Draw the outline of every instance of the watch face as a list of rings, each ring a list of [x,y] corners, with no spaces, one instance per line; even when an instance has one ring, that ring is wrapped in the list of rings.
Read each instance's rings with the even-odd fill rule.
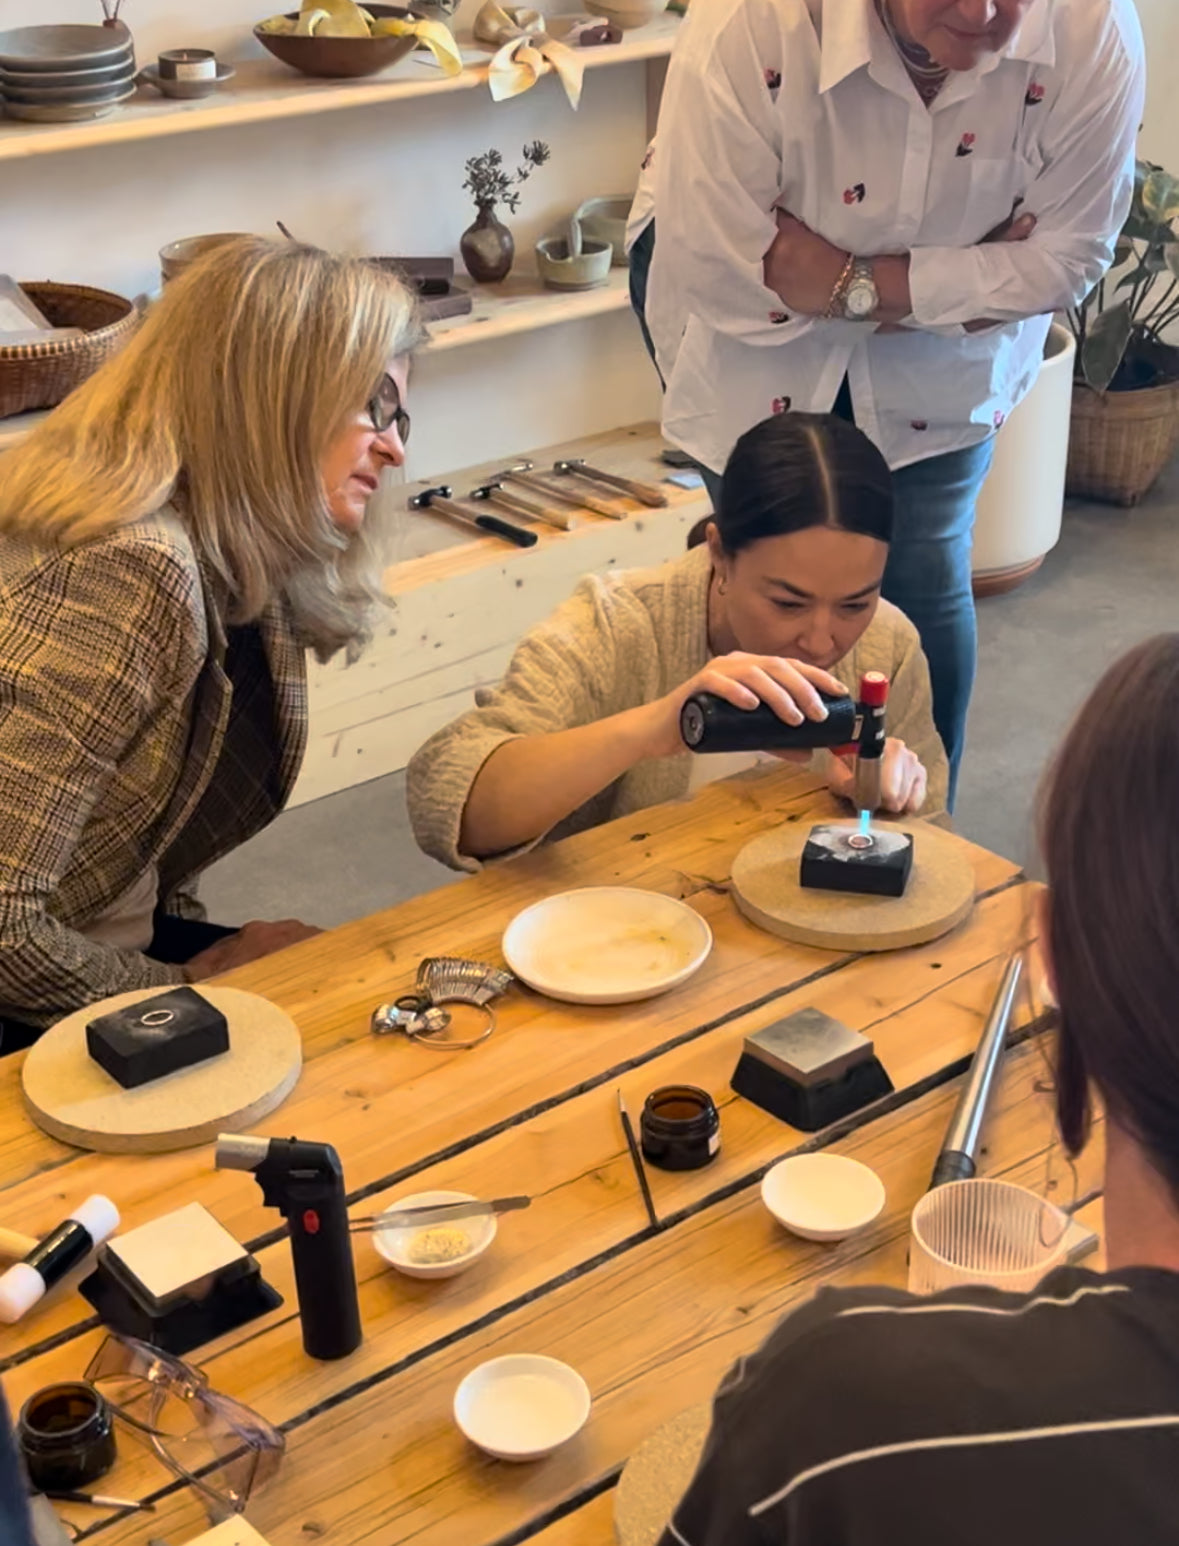
[[[858,280],[851,285],[847,292],[845,300],[845,310],[850,318],[866,318],[875,311],[878,301],[876,286],[869,280]]]

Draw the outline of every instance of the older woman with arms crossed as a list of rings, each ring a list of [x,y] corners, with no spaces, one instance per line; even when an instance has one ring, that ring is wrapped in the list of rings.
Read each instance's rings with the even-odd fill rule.
[[[354,657],[365,645],[379,592],[379,534],[365,514],[383,468],[404,460],[406,375],[417,328],[413,300],[401,284],[375,267],[303,247],[244,238],[210,253],[168,289],[135,338],[0,464],[0,1052],[12,1051],[63,1014],[113,993],[195,980],[245,963],[314,932],[294,923],[250,923],[237,932],[203,923],[191,889],[199,872],[256,833],[283,808],[302,761],[307,729],[305,653]]]
[[[1144,101],[1143,44],[1132,0],[693,0],[671,64],[653,155],[635,213],[634,277],[642,307],[644,264],[651,263],[645,314],[667,389],[664,422],[669,439],[717,472],[739,434],[773,410],[838,411],[873,438],[896,473],[897,521],[883,592],[915,622],[931,667],[935,720],[955,772],[961,755],[976,652],[969,558],[975,503],[993,451],[993,433],[1036,380],[1053,311],[1079,303],[1106,270],[1131,197],[1134,147]]]
[[[586,577],[568,602],[522,641],[501,687],[477,694],[477,707],[431,739],[409,764],[408,797],[416,837],[427,853],[461,869],[689,792],[695,774],[717,776],[733,763],[688,753],[679,734],[679,714],[686,697],[697,691],[715,692],[743,710],[765,703],[791,725],[825,714],[817,691],[855,690],[862,671],[881,670],[892,679],[889,740],[883,761],[882,802],[888,810],[939,814],[945,810],[946,762],[931,717],[927,667],[912,624],[878,595],[892,526],[892,487],[887,465],[868,439],[842,419],[796,415],[764,421],[740,439],[726,469],[721,497],[705,543],[659,569]],[[831,758],[826,773],[835,792],[850,795],[853,774],[841,759]]]
[[[1058,1268],[1027,1296],[974,1287],[920,1299],[889,1289],[826,1290],[784,1321],[758,1353],[738,1365],[715,1398],[712,1429],[699,1470],[659,1546],[967,1546],[1003,1542],[1005,1546],[1161,1546],[1174,1540],[1179,1491],[1173,1459],[1179,1423],[1179,986],[1179,831],[1174,820],[1175,769],[1179,759],[1179,634],[1150,639],[1110,669],[1082,710],[1058,757],[1042,813],[1042,839],[1049,879],[1043,930],[1059,1011],[1054,1091],[1061,1139],[1071,1154],[1085,1146],[1097,1110],[1104,1114],[1106,1273]]]

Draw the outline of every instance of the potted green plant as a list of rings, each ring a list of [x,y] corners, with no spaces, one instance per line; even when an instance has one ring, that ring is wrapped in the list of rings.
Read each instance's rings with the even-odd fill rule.
[[[1069,317],[1078,344],[1068,468],[1068,493],[1130,506],[1138,502],[1154,483],[1179,445],[1179,348],[1166,340],[1166,331],[1179,321],[1179,180],[1156,164],[1138,161],[1132,206],[1119,239],[1114,270]]]
[[[512,173],[504,167],[502,155],[496,148],[467,160],[463,187],[473,195],[478,217],[460,238],[460,249],[467,271],[477,282],[492,283],[506,278],[511,269],[515,250],[511,231],[497,218],[496,209],[502,203],[515,214],[521,197],[518,189],[534,171],[549,160],[549,146],[536,139],[522,148],[522,164]]]

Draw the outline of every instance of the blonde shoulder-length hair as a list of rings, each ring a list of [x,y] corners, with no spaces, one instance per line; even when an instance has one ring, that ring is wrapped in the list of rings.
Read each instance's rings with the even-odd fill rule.
[[[217,245],[170,284],[131,341],[16,448],[0,458],[0,530],[62,547],[95,540],[172,503],[200,558],[228,588],[231,623],[254,621],[280,594],[288,599],[301,640],[324,661],[343,648],[352,661],[370,638],[374,609],[380,603],[383,535],[371,517],[358,534],[343,534],[332,521],[319,468],[329,444],[364,411],[392,357],[409,354],[421,339],[416,301],[397,277],[370,263],[295,244],[248,237]]]

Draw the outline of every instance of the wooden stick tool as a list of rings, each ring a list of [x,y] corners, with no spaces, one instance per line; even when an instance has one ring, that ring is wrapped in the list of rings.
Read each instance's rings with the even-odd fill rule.
[[[448,486],[437,486],[423,491],[409,500],[411,509],[436,510],[464,524],[497,536],[520,547],[531,547],[537,543],[538,538],[536,533],[502,520],[495,516],[474,513],[452,499],[452,488]]]
[[[9,1229],[0,1229],[0,1261],[11,1262],[23,1261],[40,1243],[37,1239]]]
[[[589,510],[612,519],[625,519],[629,512],[615,501],[605,499],[595,494],[556,486],[553,481],[534,471],[534,464],[530,461],[522,461],[494,475],[491,482],[514,482],[559,503],[578,509]]]
[[[667,495],[654,485],[626,478],[616,474],[590,466],[581,458],[555,461],[553,468],[554,474],[579,478],[617,489],[650,508],[666,508],[669,502]]]
[[[556,506],[546,506],[505,489],[498,483],[492,482],[473,489],[467,497],[473,501],[482,501],[521,517],[541,521],[563,531],[567,531],[577,526],[577,519],[572,509]]]

